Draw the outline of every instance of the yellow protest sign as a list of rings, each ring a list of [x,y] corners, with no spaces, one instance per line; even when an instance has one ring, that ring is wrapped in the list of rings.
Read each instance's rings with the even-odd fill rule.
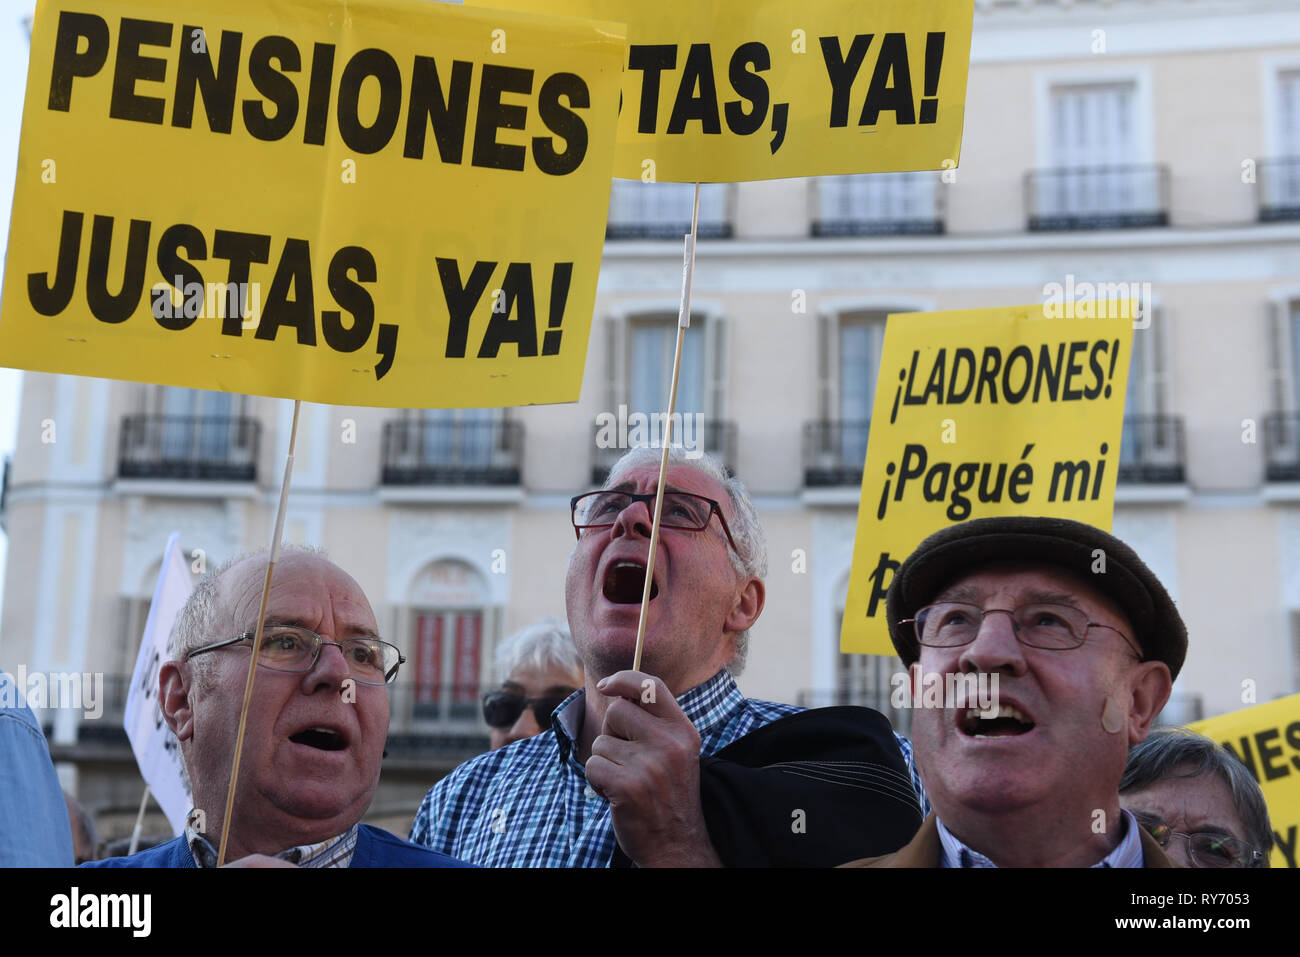
[[[150,0],[109,5],[40,2],[35,19],[0,325],[0,362],[21,368],[349,404],[395,407],[473,407],[573,401],[579,397],[608,207],[619,81],[626,50],[622,25],[395,0],[225,0],[220,5]]]
[[[962,133],[974,0],[876,0],[870,3],[846,3],[841,0],[757,0],[748,3],[698,0],[470,0],[475,3],[620,21],[628,24],[628,49],[618,129],[617,177],[647,181],[726,182],[801,176],[951,168],[958,163]]]
[[[1026,305],[992,309],[892,315],[887,321],[867,451],[848,594],[841,635],[842,651],[893,654],[885,620],[885,596],[896,569],[924,538],[943,527],[973,518],[1018,514],[1061,516],[1110,530],[1132,339],[1137,300]]]
[[[1291,696],[1187,725],[1189,729],[1212,739],[1232,751],[1245,765],[1262,788],[1269,811],[1275,846],[1269,863],[1274,867],[1297,868],[1300,857],[1296,836],[1300,830],[1300,694]]]

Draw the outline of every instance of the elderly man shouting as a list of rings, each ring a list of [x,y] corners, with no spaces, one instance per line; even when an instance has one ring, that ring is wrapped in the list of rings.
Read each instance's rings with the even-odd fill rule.
[[[1009,866],[1136,867],[1171,866],[1159,846],[1120,805],[1118,790],[1130,744],[1143,740],[1168,697],[1187,650],[1186,628],[1164,587],[1131,548],[1109,534],[1076,522],[1053,518],[1003,517],[973,520],[930,535],[899,568],[886,597],[892,641],[917,682],[948,675],[997,677],[997,712],[946,700],[940,708],[919,708],[913,716],[913,740],[925,787],[935,810],[909,845],[892,855],[855,862],[863,866],[968,867]]]
[[[378,638],[374,612],[359,585],[341,569],[311,551],[294,549],[283,552],[275,568],[262,635],[256,639],[246,628],[257,617],[266,568],[266,555],[235,560],[200,581],[180,614],[171,639],[171,658],[160,670],[161,709],[180,744],[196,803],[185,836],[130,857],[97,862],[98,866],[215,867],[215,863],[250,655],[257,654],[259,667],[249,708],[226,857],[250,866],[294,864],[308,867],[457,866],[461,863],[359,822],[377,788],[390,713],[386,686],[404,659],[396,647]]]
[[[700,795],[700,762],[758,728],[801,709],[742,697],[732,677],[745,658],[748,631],[762,613],[765,597],[766,547],[757,515],[742,485],[708,456],[692,459],[676,454],[669,465],[640,672],[631,671],[646,571],[660,452],[638,448],[616,462],[603,489],[573,498],[570,513],[578,541],[567,566],[566,599],[570,627],[585,668],[585,685],[554,712],[550,730],[472,760],[439,782],[423,801],[412,827],[411,840],[477,864],[492,866],[610,866],[617,845],[640,866],[706,866],[720,863],[705,823]],[[905,757],[911,758],[906,740],[898,741]]]

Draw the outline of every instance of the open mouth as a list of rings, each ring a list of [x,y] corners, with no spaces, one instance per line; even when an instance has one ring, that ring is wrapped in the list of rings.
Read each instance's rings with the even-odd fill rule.
[[[979,738],[1016,736],[1027,733],[1035,727],[1034,722],[1018,709],[1006,704],[1000,704],[995,717],[988,717],[986,712],[971,708],[964,711],[958,723],[961,731],[968,736]]]
[[[611,602],[618,604],[640,604],[645,586],[646,564],[630,560],[614,561],[606,570],[603,585],[603,596]],[[652,581],[649,598],[653,600],[658,594],[658,584]]]
[[[319,727],[312,727],[299,732],[291,736],[289,741],[326,751],[339,751],[346,748],[346,742],[342,734],[329,728]]]

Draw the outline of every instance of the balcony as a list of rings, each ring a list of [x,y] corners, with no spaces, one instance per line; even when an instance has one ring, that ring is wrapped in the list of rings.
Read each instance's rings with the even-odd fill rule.
[[[157,479],[255,482],[261,426],[257,419],[241,416],[178,416],[138,414],[123,417],[120,438],[118,477],[124,479]]]
[[[803,430],[803,466],[805,487],[861,486],[868,439],[869,421],[824,421],[805,423]]]
[[[391,756],[385,766],[419,758],[450,759],[442,762],[448,768],[488,749],[488,734],[481,712],[479,687],[422,687],[406,681],[399,675],[398,681],[387,688],[390,712],[388,747]],[[51,744],[55,760],[83,761],[110,760],[134,761],[123,723],[132,675],[104,675],[102,714],[97,720],[80,720],[75,744]],[[46,727],[47,737],[51,736],[53,727]]]
[[[627,416],[626,429],[620,430],[615,443],[607,445],[608,427],[597,426],[593,444],[592,481],[595,486],[603,485],[612,467],[631,447],[645,447],[662,449],[663,426],[665,413],[649,414],[634,412]],[[719,420],[701,422],[688,414],[674,413],[672,445],[692,451],[698,450],[712,455],[734,474],[737,429],[735,423]]]
[[[1155,227],[1169,225],[1169,171],[1164,165],[1135,165],[1033,170],[1025,174],[1025,206],[1028,211],[1028,230],[1033,231],[1051,231]]]
[[[1262,160],[1257,164],[1256,191],[1259,222],[1270,222],[1300,219],[1300,157],[1286,157],[1270,160]]]
[[[668,183],[645,183],[635,180],[613,180],[606,236],[607,240],[652,239],[671,239],[680,241],[690,230],[693,206],[694,184]],[[699,239],[731,238],[733,234],[733,192],[731,184],[701,184],[697,235]]]
[[[906,235],[940,235],[945,232],[944,191],[940,186],[938,174],[933,172],[908,172],[810,178],[812,213],[811,233],[815,237]]]
[[[388,486],[441,485],[476,486],[517,486],[521,484],[521,469],[523,457],[523,429],[520,423],[500,419],[464,422],[416,419],[396,419],[385,424],[383,433],[381,484]]]
[[[1180,484],[1185,482],[1184,428],[1181,417],[1169,416],[1139,416],[1124,418],[1117,480],[1123,483],[1146,484]]]
[[[386,766],[394,760],[452,756],[462,760],[487,750],[489,743],[487,727],[483,720],[480,699],[482,690],[477,686],[427,686],[405,681],[399,676],[398,681],[388,687],[390,718],[387,747],[390,756]]]
[[[1300,482],[1300,413],[1275,413],[1264,415],[1265,479],[1270,482]]]
[[[1157,717],[1155,724],[1162,727],[1180,727],[1205,718],[1202,695],[1190,694],[1175,690]]]
[[[885,716],[890,722],[896,732],[905,736],[911,735],[911,709],[894,707],[892,688],[876,691],[864,688],[848,688],[842,687],[836,690],[800,690],[796,696],[796,704],[805,708],[820,708],[850,706],[870,708]]]

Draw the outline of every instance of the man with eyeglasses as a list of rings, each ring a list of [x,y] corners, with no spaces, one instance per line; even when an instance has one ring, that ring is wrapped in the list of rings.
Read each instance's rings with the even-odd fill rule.
[[[396,647],[378,638],[375,616],[361,587],[341,569],[311,550],[290,548],[282,552],[274,570],[266,614],[260,637],[247,630],[258,614],[267,565],[265,553],[234,560],[199,581],[178,618],[159,678],[162,713],[179,741],[195,804],[184,835],[158,847],[87,866],[215,867],[250,655],[256,654],[259,666],[250,703],[225,859],[246,866],[363,867],[388,866],[417,867],[463,866],[460,862],[359,822],[377,788],[390,713],[387,688],[405,659]]]
[[[585,667],[585,685],[554,712],[549,731],[477,757],[438,782],[420,805],[410,839],[482,866],[611,866],[617,847],[638,866],[708,866],[722,863],[702,815],[701,762],[755,730],[801,709],[743,697],[732,678],[745,659],[749,628],[757,621],[765,601],[766,546],[756,513],[744,487],[708,455],[691,459],[676,449],[670,457],[640,671],[631,671],[643,593],[661,451],[635,448],[614,465],[603,489],[573,498],[570,515],[577,539],[566,573],[566,601],[570,630]],[[906,740],[889,740],[911,761]]]
[[[894,854],[855,861],[851,866],[938,867],[1171,867],[1159,844],[1120,805],[1118,788],[1130,744],[1143,740],[1167,698],[1188,649],[1185,625],[1163,586],[1129,546],[1097,528],[1059,518],[995,517],[970,521],[933,533],[899,566],[886,597],[891,640],[917,685],[931,676],[997,676],[997,711],[952,701],[913,712],[912,738],[927,793],[935,811],[908,845]]]
[[[1267,868],[1274,839],[1267,806],[1261,787],[1249,769],[1228,750],[1208,738],[1183,728],[1158,730],[1132,749],[1119,787],[1121,806],[1130,811],[1176,863],[1186,867],[1213,868]]]

